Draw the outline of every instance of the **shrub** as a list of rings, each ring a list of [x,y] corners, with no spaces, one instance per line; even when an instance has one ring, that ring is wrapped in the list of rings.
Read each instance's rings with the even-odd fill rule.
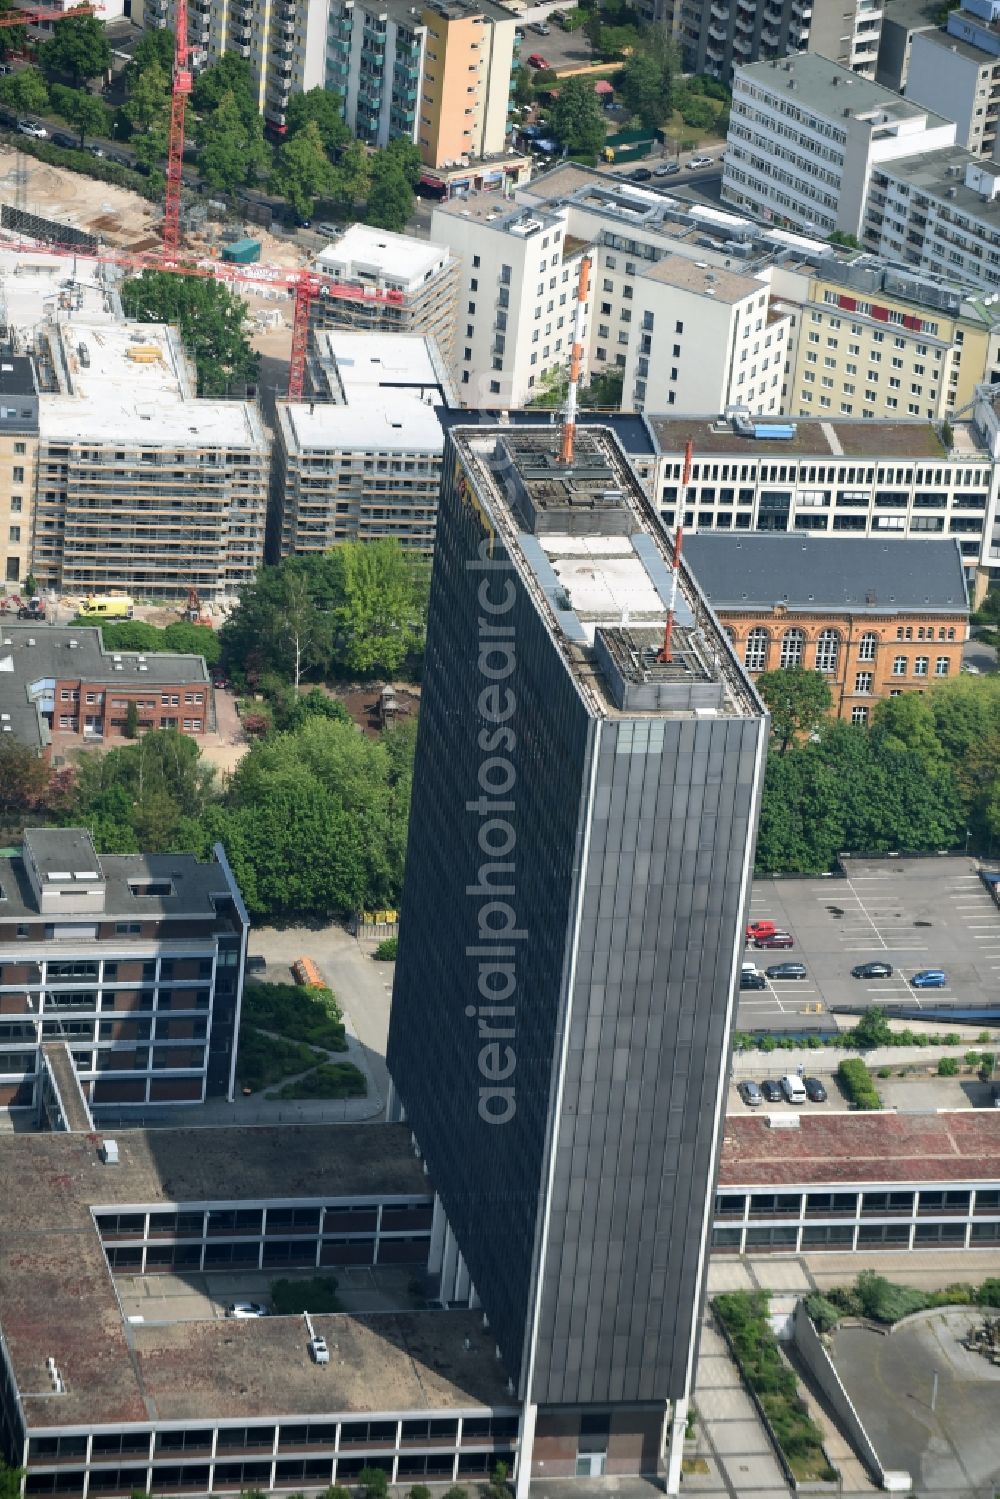
[[[431,1492],[430,1488],[422,1484],[415,1484],[408,1490],[408,1499],[431,1499]]]
[[[981,1053],[971,1050],[966,1052],[964,1057],[965,1063],[971,1067],[975,1067],[980,1065],[982,1060]]]
[[[335,997],[329,989],[305,988],[295,985],[252,982],[246,985],[243,1012],[244,1019],[264,1030],[321,1047],[329,1051],[342,1052],[347,1050],[345,1029]]]
[[[377,946],[373,955],[374,959],[378,961],[395,961],[397,956],[398,942],[398,937],[390,937],[381,941]]]
[[[805,1309],[819,1332],[824,1333],[831,1331],[838,1323],[842,1314],[836,1305],[826,1297],[819,1293],[813,1293],[804,1300]]]
[[[877,1069],[876,1076],[882,1079],[889,1078],[891,1075],[891,1068],[887,1067]]]
[[[452,1485],[444,1493],[443,1499],[467,1499],[467,1493],[465,1489],[457,1485]]]
[[[914,1036],[914,1044],[919,1047],[923,1048],[928,1046],[932,1043],[932,1039],[927,1033],[919,1033]]]
[[[890,1325],[915,1312],[926,1309],[929,1303],[929,1295],[915,1288],[898,1285],[872,1271],[861,1271],[856,1280],[856,1294],[864,1315]]]
[[[959,1069],[959,1063],[957,1059],[952,1057],[943,1057],[938,1060],[937,1067],[937,1075],[943,1077],[948,1077],[957,1076]]]
[[[961,1037],[959,1033],[952,1032],[945,1033],[941,1039],[941,1043],[947,1045],[957,1045],[961,1044]]]
[[[340,1485],[332,1485],[327,1487],[323,1494],[322,1499],[351,1499],[351,1495],[350,1491],[347,1487]]]
[[[768,1034],[761,1038],[759,1049],[763,1052],[769,1052],[775,1050],[777,1045],[776,1038],[772,1035]]]
[[[871,1076],[865,1063],[860,1058],[850,1058],[842,1060],[837,1069],[837,1079],[849,1102],[858,1110],[877,1110],[882,1108],[882,1101],[872,1081]]]
[[[272,1283],[270,1291],[272,1310],[276,1315],[299,1315],[306,1311],[317,1314],[341,1311],[338,1295],[338,1280],[332,1276],[317,1276],[305,1279],[291,1280],[282,1278]]]
[[[851,1039],[859,1049],[868,1049],[881,1046],[892,1045],[893,1033],[882,1010],[877,1007],[869,1008],[852,1032]]]
[[[1000,1307],[1000,1278],[987,1278],[978,1289],[975,1295],[975,1301],[982,1305],[993,1307]]]
[[[989,1031],[981,1031],[977,1037],[977,1042],[980,1044],[988,1044],[991,1040],[991,1035]]]
[[[388,1476],[382,1468],[365,1466],[358,1475],[357,1481],[364,1493],[366,1499],[385,1499],[388,1488]]]

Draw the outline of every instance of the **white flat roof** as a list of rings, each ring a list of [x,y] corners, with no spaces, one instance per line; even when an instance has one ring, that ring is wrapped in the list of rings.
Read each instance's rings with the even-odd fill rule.
[[[74,324],[53,329],[50,338],[61,388],[59,395],[40,395],[40,433],[43,439],[111,441],[119,437],[153,446],[261,446],[265,440],[254,408],[247,402],[195,399],[178,336],[167,325],[143,323]]]
[[[347,398],[352,400],[355,390],[360,394],[385,386],[432,386],[440,384],[440,375],[435,366],[430,339],[424,335],[358,332],[329,329],[317,333],[317,346],[320,357],[335,360]]]
[[[38,252],[9,250],[0,242],[0,275],[8,323],[23,333],[29,333],[41,324],[67,321],[110,324],[121,317],[117,288],[121,278],[117,271],[85,257],[68,255],[53,256]]]
[[[361,224],[354,224],[334,243],[327,246],[317,257],[317,268],[339,277],[364,276],[396,283],[402,289],[414,289],[447,264],[451,256],[446,246]]]
[[[414,452],[441,454],[444,444],[443,430],[433,408],[410,395],[402,394],[391,400],[375,399],[351,405],[311,404],[295,404],[279,407],[287,426],[292,451],[315,449],[362,449],[367,451]]]

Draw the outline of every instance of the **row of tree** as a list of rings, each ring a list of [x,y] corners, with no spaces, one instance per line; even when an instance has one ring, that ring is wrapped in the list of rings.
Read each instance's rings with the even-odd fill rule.
[[[758,871],[816,873],[829,869],[841,851],[929,851],[966,845],[988,852],[1000,838],[1000,678],[964,676],[932,686],[925,694],[910,693],[878,703],[869,726],[857,726],[829,717],[830,695],[825,679],[817,672],[796,668],[763,674],[757,684],[772,713],[772,741],[765,782],[757,850]]]
[[[342,100],[321,87],[294,97],[288,106],[285,137],[276,149],[267,141],[248,62],[234,53],[229,53],[198,74],[191,98],[190,137],[200,178],[215,192],[235,193],[245,187],[263,187],[286,199],[301,219],[310,217],[318,200],[356,215],[358,208],[370,224],[401,231],[411,214],[420,167],[419,153],[410,141],[398,141],[374,155],[353,139],[343,119]],[[169,30],[149,30],[138,44],[124,73],[125,102],[115,113],[87,85],[111,68],[111,53],[103,24],[94,16],[69,14],[39,50],[38,62],[0,79],[0,101],[19,114],[57,113],[78,131],[82,145],[86,137],[106,137],[112,132],[135,153],[137,164],[150,175],[163,177],[169,124],[174,38]],[[21,26],[0,31],[0,52],[24,45]]]

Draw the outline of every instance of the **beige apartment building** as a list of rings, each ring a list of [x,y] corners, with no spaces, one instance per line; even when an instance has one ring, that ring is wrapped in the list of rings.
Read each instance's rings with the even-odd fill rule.
[[[986,379],[997,356],[996,309],[979,298],[966,299],[958,288],[924,286],[925,300],[918,300],[920,287],[910,299],[886,288],[906,286],[907,278],[872,261],[870,271],[861,263],[832,280],[819,273],[810,275],[800,313],[801,323],[788,373],[784,409],[788,415],[863,417],[881,419],[946,419],[972,402],[976,385]],[[932,290],[941,306],[928,306],[925,295]]]
[[[15,590],[30,573],[31,531],[35,465],[38,442],[38,393],[32,361],[25,356],[3,354],[0,358],[0,568],[0,583]]]
[[[422,22],[426,29],[424,67],[416,138],[426,165],[436,168],[461,164],[470,157],[487,157],[503,151],[507,140],[511,81],[518,44],[516,13],[489,0],[437,0],[423,9]]]

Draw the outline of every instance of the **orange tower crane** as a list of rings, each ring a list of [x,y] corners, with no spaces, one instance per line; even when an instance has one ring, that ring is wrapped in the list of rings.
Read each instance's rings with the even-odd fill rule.
[[[193,87],[189,48],[186,0],[175,0],[175,34],[170,116],[162,236],[164,260],[171,263],[177,260],[180,246],[180,217],[186,104]]]

